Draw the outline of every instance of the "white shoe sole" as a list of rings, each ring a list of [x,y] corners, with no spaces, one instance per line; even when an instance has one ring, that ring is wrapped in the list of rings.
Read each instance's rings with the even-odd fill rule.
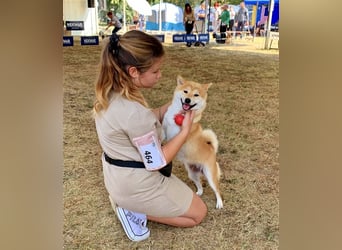
[[[135,235],[128,222],[126,216],[123,212],[123,211],[119,209],[110,196],[109,197],[109,198],[111,205],[119,220],[126,234],[130,240],[135,241],[141,241],[147,239],[150,235],[150,230],[149,230],[145,233],[141,235]]]

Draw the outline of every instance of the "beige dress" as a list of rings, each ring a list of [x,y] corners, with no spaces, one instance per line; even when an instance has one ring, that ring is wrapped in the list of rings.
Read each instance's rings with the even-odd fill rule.
[[[174,217],[182,215],[189,209],[194,193],[187,185],[173,174],[168,178],[156,171],[149,171],[144,168],[130,168],[117,166],[107,163],[102,154],[104,181],[107,190],[114,201],[117,205],[132,211],[138,212],[157,217]],[[137,161],[142,162],[142,158],[137,147],[133,144],[133,139],[144,135],[155,130],[161,139],[161,125],[157,118],[152,111],[136,102],[130,101],[115,93],[110,101],[108,109],[99,113],[95,117],[96,128],[100,144],[104,152],[113,159]]]

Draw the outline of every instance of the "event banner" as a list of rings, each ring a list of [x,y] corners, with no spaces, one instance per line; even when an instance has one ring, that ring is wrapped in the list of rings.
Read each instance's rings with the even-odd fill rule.
[[[199,34],[198,37],[198,41],[201,42],[209,42],[209,34],[208,33],[206,34]]]
[[[197,42],[195,41],[204,42],[209,42],[209,34],[198,34],[198,39],[197,41],[197,36],[194,34],[174,34],[173,37],[173,41],[174,43],[181,42]]]
[[[81,36],[81,45],[98,45],[99,43],[99,37],[97,36]]]
[[[63,46],[72,46],[74,45],[74,41],[73,36],[63,36]]]
[[[195,42],[196,40],[196,35],[192,34],[174,34],[173,37],[173,41],[174,43],[181,42]]]
[[[67,21],[65,22],[66,28],[66,30],[84,30],[84,22],[82,21]]]
[[[160,42],[164,43],[165,39],[165,35],[161,35],[163,34],[159,35],[154,35],[155,37],[159,39]]]

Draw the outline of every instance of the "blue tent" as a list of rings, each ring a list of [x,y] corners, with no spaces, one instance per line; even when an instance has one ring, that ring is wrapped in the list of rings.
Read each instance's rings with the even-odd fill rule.
[[[248,5],[257,5],[257,17],[256,19],[257,23],[260,19],[261,11],[261,6],[263,5],[267,5],[269,4],[269,0],[244,0],[245,4]],[[271,24],[273,25],[279,22],[279,0],[274,0],[274,9],[272,15],[272,20]]]

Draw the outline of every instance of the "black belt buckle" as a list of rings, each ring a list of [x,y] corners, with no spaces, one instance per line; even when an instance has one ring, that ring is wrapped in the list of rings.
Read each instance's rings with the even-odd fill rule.
[[[167,177],[170,177],[172,172],[172,161],[164,167],[159,170],[160,173]]]

